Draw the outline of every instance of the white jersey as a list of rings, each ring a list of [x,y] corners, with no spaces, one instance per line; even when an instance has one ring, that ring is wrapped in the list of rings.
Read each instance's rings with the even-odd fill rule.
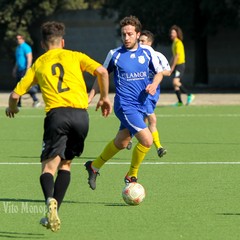
[[[171,68],[169,64],[167,59],[162,53],[155,51],[159,60],[161,66],[162,66],[164,72],[165,70],[170,71],[171,69]]]
[[[167,59],[162,53],[155,51],[156,54],[160,64],[164,72],[165,70],[170,71],[171,69]],[[148,96],[148,99],[152,101],[153,101],[154,104],[156,104],[159,98],[160,94],[160,83],[158,87],[157,86],[156,92],[153,96],[151,95]],[[152,81],[155,74],[153,71],[151,72],[150,73],[150,81]]]

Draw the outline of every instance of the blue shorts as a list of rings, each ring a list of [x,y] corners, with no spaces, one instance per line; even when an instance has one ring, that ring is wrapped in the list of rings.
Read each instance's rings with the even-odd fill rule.
[[[130,134],[131,137],[135,135],[138,132],[148,127],[144,121],[144,113],[136,109],[131,109],[131,111],[123,111],[122,107],[117,109],[119,110],[115,111],[115,114],[121,122],[119,130],[122,130],[127,128],[129,130]]]
[[[148,99],[146,102],[145,107],[146,107],[146,111],[145,115],[148,116],[154,113],[154,111],[156,107],[157,102],[153,100]]]

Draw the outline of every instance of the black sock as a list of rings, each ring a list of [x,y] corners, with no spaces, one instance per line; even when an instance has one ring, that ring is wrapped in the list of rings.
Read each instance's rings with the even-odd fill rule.
[[[40,177],[40,182],[44,196],[45,198],[45,200],[46,202],[49,197],[53,197],[54,180],[54,178],[52,174],[48,173],[43,173]]]
[[[178,88],[180,88],[181,92],[186,94],[189,95],[188,90],[182,85]]]
[[[181,91],[180,90],[176,90],[175,92],[177,96],[179,104],[180,103],[182,103],[181,95]]]
[[[59,170],[58,173],[56,180],[55,179],[54,192],[53,197],[57,200],[58,204],[58,208],[59,208],[62,202],[66,192],[69,185],[71,176],[70,171],[64,170]]]

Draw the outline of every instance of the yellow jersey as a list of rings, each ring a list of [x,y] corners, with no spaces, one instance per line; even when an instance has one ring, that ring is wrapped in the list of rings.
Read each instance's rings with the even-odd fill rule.
[[[30,69],[29,68],[25,75],[17,85],[14,90],[17,94],[22,95],[28,92],[31,87],[36,84],[39,84],[45,105],[45,111],[47,112],[53,108],[64,107],[69,107],[87,109],[88,105],[88,97],[86,84],[82,74],[86,71],[94,76],[94,72],[101,64],[92,59],[88,56],[80,52],[61,49],[53,49],[48,51],[37,59]]]
[[[185,63],[185,53],[184,46],[181,40],[177,38],[173,41],[172,46],[172,50],[173,56],[176,56],[177,54],[179,55],[177,63],[176,63],[177,65]]]

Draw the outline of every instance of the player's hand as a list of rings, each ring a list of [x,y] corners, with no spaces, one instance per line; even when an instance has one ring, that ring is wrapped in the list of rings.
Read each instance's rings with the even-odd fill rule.
[[[150,84],[145,88],[147,89],[145,89],[148,94],[153,95],[157,92],[156,91],[157,86],[154,85],[156,84]]]
[[[107,117],[112,111],[112,105],[110,100],[108,99],[110,98],[106,98],[104,99],[100,99],[97,104],[96,108],[96,112],[101,106],[102,116]]]
[[[14,115],[18,113],[19,112],[19,108],[17,107],[13,109],[10,109],[8,106],[5,111],[7,117],[12,118],[14,118]]]

